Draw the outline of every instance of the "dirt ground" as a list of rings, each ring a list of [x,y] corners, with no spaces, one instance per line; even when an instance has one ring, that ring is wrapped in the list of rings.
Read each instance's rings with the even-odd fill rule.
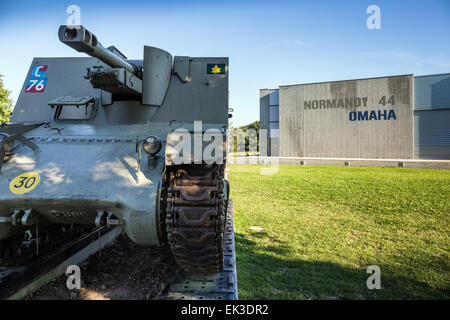
[[[116,239],[114,244],[93,255],[80,265],[81,273],[81,289],[68,290],[66,283],[68,277],[63,275],[27,297],[28,300],[65,300],[69,299],[80,300],[126,300],[163,299],[179,270],[168,247],[143,246],[133,243],[126,235],[122,234]]]

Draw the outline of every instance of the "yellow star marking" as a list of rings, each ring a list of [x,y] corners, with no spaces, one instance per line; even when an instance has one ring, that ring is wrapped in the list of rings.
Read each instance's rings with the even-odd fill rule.
[[[212,74],[213,73],[214,74],[221,73],[221,68],[216,65],[211,69]]]

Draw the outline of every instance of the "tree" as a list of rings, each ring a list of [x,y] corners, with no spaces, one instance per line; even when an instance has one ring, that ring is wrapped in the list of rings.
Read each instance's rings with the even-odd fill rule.
[[[238,140],[243,139],[244,139],[245,143],[245,149],[246,153],[250,151],[249,136],[247,133],[248,130],[253,129],[256,133],[256,147],[259,151],[259,133],[260,121],[256,121],[252,123],[238,128],[232,128],[233,134],[235,138],[233,142],[233,148],[234,152],[240,151],[244,151],[244,150],[238,150],[238,145],[237,147]]]
[[[257,135],[258,136],[259,136],[260,122],[261,121],[256,121],[252,123],[239,127],[241,130],[246,131],[250,129],[254,129],[256,131]]]
[[[11,97],[11,91],[6,89],[3,84],[3,78],[2,80],[3,75],[0,74],[0,121],[1,123],[10,121],[9,120],[12,112],[12,105],[13,101]]]

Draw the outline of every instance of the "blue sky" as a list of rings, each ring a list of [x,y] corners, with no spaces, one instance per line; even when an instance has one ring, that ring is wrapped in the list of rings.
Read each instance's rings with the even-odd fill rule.
[[[450,0],[411,1],[366,1],[360,0],[338,1],[229,1],[225,2],[201,1],[81,1],[77,0],[65,1],[12,1],[0,0],[0,70],[7,88],[13,91],[13,96],[16,100],[33,57],[83,56],[58,41],[57,34],[58,25],[65,24],[68,15],[65,8],[76,3],[81,9],[81,23],[95,34],[105,46],[114,45],[130,58],[141,59],[144,44],[162,48],[174,55],[203,56],[230,56],[230,107],[234,108],[233,125],[243,125],[259,119],[259,88],[275,88],[282,85],[413,73],[417,75],[450,72]],[[381,30],[370,30],[366,27],[367,7],[373,3],[381,8]]]

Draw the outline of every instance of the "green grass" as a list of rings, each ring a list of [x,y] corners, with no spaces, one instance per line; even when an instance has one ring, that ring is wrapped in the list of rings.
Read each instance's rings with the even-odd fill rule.
[[[260,175],[261,165],[231,165],[230,178],[234,211],[239,293],[241,299],[450,299],[450,270],[449,247],[450,215],[450,171],[442,170],[370,167],[281,166],[277,175]],[[368,265],[378,265],[381,269],[381,290],[367,290],[366,281],[369,276],[366,272]],[[264,231],[251,230],[253,226],[263,227]]]

